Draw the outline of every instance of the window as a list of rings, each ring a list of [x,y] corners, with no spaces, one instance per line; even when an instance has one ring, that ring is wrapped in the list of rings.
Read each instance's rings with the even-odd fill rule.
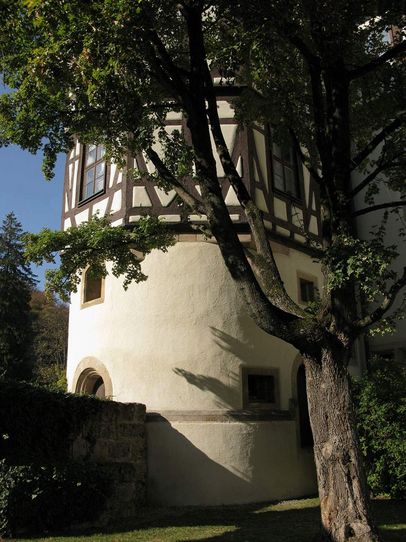
[[[277,408],[279,403],[278,376],[277,370],[273,369],[243,369],[243,402],[244,408],[264,409],[269,408]]]
[[[106,165],[104,160],[105,150],[104,146],[100,145],[96,145],[86,145],[84,148],[84,158],[83,179],[81,199],[85,200],[98,193],[103,191],[105,186],[105,181]]]
[[[99,398],[106,398],[106,387],[103,379],[101,375],[97,373],[97,371],[91,368],[84,371],[79,378],[76,388],[76,393],[95,396]]]
[[[297,198],[300,197],[298,165],[296,154],[293,148],[293,145],[285,144],[279,145],[273,142],[272,149],[273,181],[274,188],[280,191],[293,196]]]
[[[104,287],[104,279],[101,277],[94,274],[92,268],[88,268],[85,272],[83,278],[83,304],[99,302],[99,303],[103,301]]]
[[[317,282],[317,278],[309,274],[299,271],[297,272],[298,296],[298,302],[302,304],[310,303],[316,300],[318,296]]]
[[[315,286],[314,282],[301,278],[299,279],[300,287],[300,298],[302,303],[306,303],[313,302],[315,299]]]

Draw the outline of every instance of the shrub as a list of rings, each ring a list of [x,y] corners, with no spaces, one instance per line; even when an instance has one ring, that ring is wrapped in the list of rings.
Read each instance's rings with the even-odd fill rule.
[[[364,456],[369,486],[373,494],[386,494],[393,498],[406,498],[406,367],[402,366],[391,360],[374,357],[371,361],[371,371],[359,381],[354,383],[355,400],[361,449]]]
[[[84,425],[89,417],[102,409],[104,405],[102,401],[89,397],[80,397],[70,394],[54,392],[28,384],[9,382],[0,382],[0,458],[7,459],[9,463],[24,465],[36,463],[41,465],[62,463],[70,458],[70,451],[71,443]]]
[[[86,522],[97,518],[103,510],[110,486],[105,473],[101,472],[97,465],[85,464],[74,462],[56,466],[18,465],[10,465],[4,460],[0,460],[0,536],[15,536],[20,532],[27,532],[31,533],[62,529],[72,525]]]

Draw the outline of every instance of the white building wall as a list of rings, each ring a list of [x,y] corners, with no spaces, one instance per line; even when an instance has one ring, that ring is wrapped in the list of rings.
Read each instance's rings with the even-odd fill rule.
[[[298,353],[292,346],[261,331],[248,316],[244,303],[228,273],[216,243],[202,242],[179,242],[165,253],[153,251],[141,265],[148,278],[146,282],[132,285],[124,292],[121,280],[107,276],[104,287],[104,301],[82,308],[80,292],[72,296],[67,374],[69,389],[74,392],[82,369],[103,366],[111,379],[113,400],[146,403],[147,411],[160,413],[164,419],[148,423],[149,498],[151,502],[167,504],[212,504],[244,502],[308,495],[316,491],[312,450],[302,450],[298,443],[296,419],[254,421],[220,419],[226,411],[237,411],[243,409],[242,367],[279,369],[280,409],[288,412],[296,383],[292,372],[298,361]],[[301,252],[277,245],[275,249],[279,267],[289,293],[297,300],[298,270],[314,276],[321,288],[322,278],[319,266],[311,257]],[[194,421],[187,418],[188,413],[194,413]],[[218,422],[209,415],[220,415]]]
[[[389,212],[389,217],[386,228],[386,234],[385,241],[386,245],[396,245],[399,255],[393,266],[398,275],[401,276],[406,265],[406,237],[399,237],[401,227],[406,231],[406,207],[401,207],[398,212]],[[393,351],[396,360],[406,362],[406,319],[397,321],[395,333],[387,334],[383,336],[377,335],[368,337],[369,348],[371,353]],[[371,238],[371,233],[375,227],[382,222],[385,210],[378,210],[360,216],[357,220],[357,228],[360,238],[365,239]],[[380,192],[375,197],[375,204],[377,205],[393,201],[398,201],[401,199],[400,194],[391,190],[382,183],[380,187]],[[366,207],[364,200],[364,191],[357,196],[355,207],[359,209]],[[389,314],[399,308],[403,296],[405,292],[402,291]],[[360,182],[358,178],[354,178],[354,187]]]

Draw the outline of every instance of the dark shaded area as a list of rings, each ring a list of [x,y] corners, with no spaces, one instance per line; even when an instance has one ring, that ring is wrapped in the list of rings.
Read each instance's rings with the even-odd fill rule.
[[[70,394],[49,391],[32,385],[12,382],[0,382],[0,458],[6,458],[11,464],[22,465],[31,463],[50,464],[68,459],[71,455],[71,444],[91,415],[110,407],[103,402],[90,397],[81,397]]]
[[[237,506],[174,508],[141,508],[138,517],[117,525],[112,524],[107,528],[103,530],[103,534],[116,533],[115,540],[120,542],[120,533],[131,531],[142,531],[152,528],[212,526],[221,526],[226,525],[235,526],[235,531],[200,539],[203,542],[315,542],[321,540],[319,510],[315,499],[308,508],[289,508],[289,501],[285,504],[286,510],[282,504],[275,509],[267,508],[267,504],[258,504]],[[377,524],[384,526],[381,530],[385,542],[404,542],[406,534],[406,527],[396,529],[391,527],[406,522],[406,501],[387,500],[383,499],[373,501],[373,509]],[[70,530],[69,532],[58,536],[88,536],[97,531],[83,530]],[[178,542],[192,542],[187,538],[180,538]],[[100,534],[100,529],[96,532]]]
[[[304,365],[300,365],[297,374],[297,394],[299,417],[300,439],[301,448],[312,447],[314,443],[310,422],[307,397],[305,368]]]

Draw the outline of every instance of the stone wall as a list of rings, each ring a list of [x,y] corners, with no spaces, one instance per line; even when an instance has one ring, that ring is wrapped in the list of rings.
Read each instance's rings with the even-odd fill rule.
[[[71,458],[99,464],[101,468],[112,481],[112,493],[107,505],[107,509],[101,518],[101,522],[120,518],[131,517],[141,505],[145,504],[146,496],[146,471],[145,406],[140,404],[127,404],[108,401],[102,401],[98,410],[90,415],[73,441],[71,447]]]

